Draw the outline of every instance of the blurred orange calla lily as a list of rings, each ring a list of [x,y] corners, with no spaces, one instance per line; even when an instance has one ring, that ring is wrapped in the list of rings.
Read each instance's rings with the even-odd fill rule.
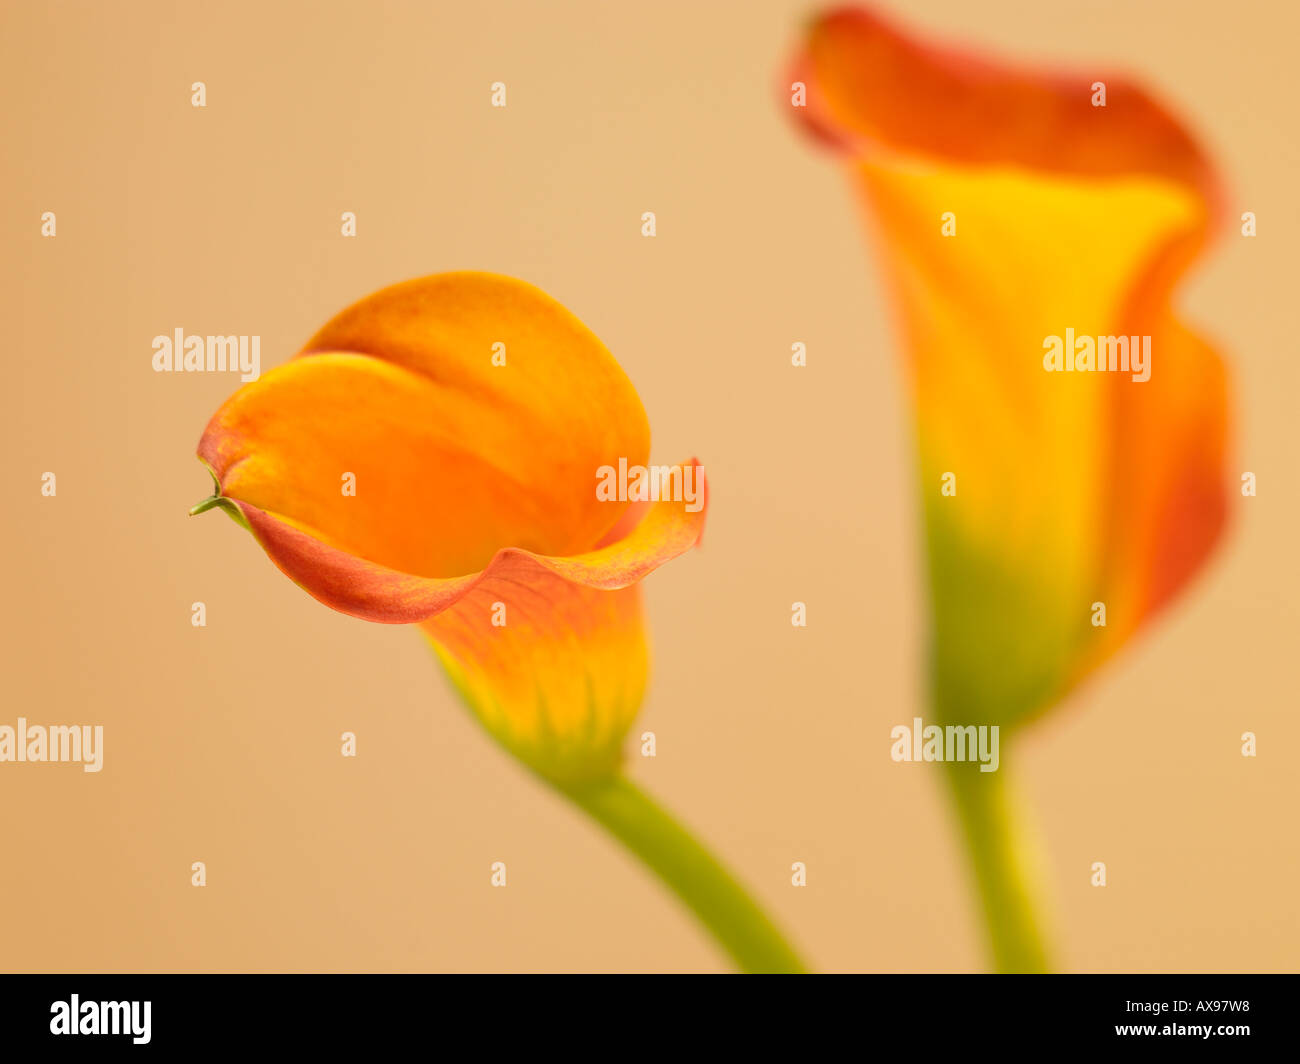
[[[1206,342],[1180,324],[1169,306],[1173,287],[1206,243],[1218,204],[1217,177],[1189,133],[1145,92],[1123,77],[1025,71],[960,50],[915,42],[866,10],[838,10],[813,21],[795,65],[790,101],[806,128],[843,158],[872,219],[899,318],[915,410],[930,586],[929,689],[935,723],[948,735],[971,725],[1015,729],[1059,701],[1165,606],[1209,556],[1225,522],[1226,383],[1223,363]],[[998,967],[1011,971],[1046,970],[1051,962],[1035,907],[1037,864],[1020,836],[1004,770],[958,757],[944,771],[964,833]]]
[[[701,472],[694,463],[672,469],[675,477],[699,478],[700,500],[693,508],[678,497],[646,501],[597,497],[597,470],[620,463],[645,467],[649,449],[649,425],[634,388],[601,342],[563,306],[525,282],[485,273],[463,272],[432,276],[386,288],[337,315],[290,361],[239,389],[211,419],[197,450],[217,481],[217,496],[195,510],[219,503],[249,529],[277,567],[319,600],[355,617],[387,623],[419,623],[463,696],[492,734],[535,770],[566,785],[609,776],[618,766],[620,744],[641,703],[648,662],[637,581],[698,542],[705,519]]]
[[[1122,77],[1027,72],[962,51],[915,42],[865,10],[839,10],[814,21],[793,70],[794,110],[809,131],[841,154],[868,209],[899,316],[914,403],[927,532],[931,611],[931,679],[934,710],[945,719],[1017,725],[1060,699],[1169,601],[1208,556],[1224,525],[1227,403],[1224,364],[1206,342],[1180,324],[1170,307],[1171,291],[1206,242],[1218,204],[1217,177],[1188,131],[1142,90]],[[1119,340],[1150,352],[1142,373],[1111,371]],[[1080,345],[1078,372],[1050,372],[1051,348],[1069,341]]]

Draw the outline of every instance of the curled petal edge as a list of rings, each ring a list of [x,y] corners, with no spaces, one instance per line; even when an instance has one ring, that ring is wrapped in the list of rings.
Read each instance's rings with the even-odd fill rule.
[[[914,36],[867,9],[842,6],[816,18],[788,73],[791,80],[808,86],[807,101],[797,112],[808,135],[850,159],[896,154],[956,166],[1009,166],[1066,176],[1102,179],[1141,173],[1189,189],[1206,204],[1208,217],[1221,218],[1225,192],[1205,151],[1170,108],[1129,77],[1113,72],[1073,73],[989,57],[975,49]],[[1106,108],[1093,108],[1087,88],[1098,80],[1107,86]]]
[[[612,591],[632,586],[661,565],[694,547],[701,538],[708,505],[702,505],[697,512],[688,511],[680,501],[661,501],[647,504],[639,521],[627,534],[586,553],[563,557],[551,557],[512,547],[500,549],[481,572],[454,578],[421,577],[376,564],[332,546],[272,514],[235,498],[231,500],[266,553],[282,572],[320,602],[340,612],[372,622],[395,624],[419,624],[451,608],[484,581],[499,579],[528,584],[530,576],[549,573],[592,589]],[[704,480],[699,461],[686,462]]]

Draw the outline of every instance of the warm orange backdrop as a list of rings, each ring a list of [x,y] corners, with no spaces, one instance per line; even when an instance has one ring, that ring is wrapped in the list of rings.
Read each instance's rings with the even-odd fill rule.
[[[282,362],[337,309],[386,283],[441,270],[478,267],[528,278],[567,304],[603,338],[634,380],[652,419],[658,461],[698,453],[708,466],[713,504],[704,548],[653,575],[646,587],[657,661],[642,724],[658,732],[659,756],[631,771],[718,848],[823,970],[968,970],[984,964],[964,871],[931,768],[889,761],[889,728],[918,714],[921,605],[911,443],[886,309],[846,179],[783,115],[778,77],[811,3],[32,3],[4,0],[0,28],[3,387],[0,391],[0,496],[4,497],[3,722],[103,723],[106,768],[0,764],[0,970],[722,969],[722,958],[670,898],[611,843],[496,750],[455,701],[416,633],[331,614],[279,575],[248,536],[219,514],[185,517],[211,484],[192,452],[205,421],[236,384],[223,376],[153,374],[151,337],[168,332],[260,334],[264,369]],[[1293,5],[1278,2],[934,0],[889,4],[913,25],[1028,58],[1140,70],[1205,136],[1229,178],[1231,212],[1257,211],[1259,237],[1227,236],[1182,294],[1190,321],[1216,336],[1233,361],[1239,420],[1235,466],[1258,474],[1259,497],[1235,498],[1227,548],[1172,614],[1026,741],[1020,783],[1036,809],[1067,967],[1076,970],[1296,970],[1300,949],[1296,690],[1297,540],[1295,286],[1297,137]],[[341,731],[359,734],[359,758],[339,757]],[[1108,862],[1110,886],[1089,887],[1092,861]],[[808,602],[808,630],[790,627],[792,601]],[[1259,734],[1259,758],[1239,756],[1242,731]],[[808,863],[808,888],[789,886],[791,861]],[[343,210],[358,213],[358,237],[338,235]],[[508,862],[509,887],[489,887],[495,860]],[[808,368],[789,367],[792,342],[808,344]],[[190,887],[193,860],[207,861],[209,886]],[[639,236],[644,210],[658,213],[658,237]],[[207,109],[190,107],[193,81],[207,82]],[[40,496],[42,472],[58,473],[58,497]],[[507,109],[488,106],[496,80],[508,85]],[[57,212],[58,237],[40,237],[44,210]],[[208,627],[190,627],[194,600],[207,603]]]

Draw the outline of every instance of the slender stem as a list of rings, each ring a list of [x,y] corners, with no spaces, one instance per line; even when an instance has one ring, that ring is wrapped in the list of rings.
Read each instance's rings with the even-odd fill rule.
[[[963,831],[982,905],[997,971],[1042,973],[1051,970],[1040,916],[1037,911],[1038,873],[1036,863],[1015,815],[1015,805],[1003,769],[987,773],[979,771],[977,763],[955,762],[944,765],[944,773]]]
[[[637,786],[620,776],[606,783],[564,792],[634,853],[672,889],[722,945],[744,972],[795,973],[806,970],[782,935],[741,886],[692,835]]]

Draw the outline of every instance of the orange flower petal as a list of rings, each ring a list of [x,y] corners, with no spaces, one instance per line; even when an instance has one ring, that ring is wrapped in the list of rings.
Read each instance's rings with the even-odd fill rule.
[[[457,605],[420,625],[458,691],[490,734],[536,771],[568,786],[606,777],[619,767],[623,740],[640,707],[647,680],[648,658],[638,585],[608,592],[568,580],[542,565],[493,566]],[[506,623],[493,625],[494,615]]]
[[[1190,133],[1135,82],[1107,71],[1079,75],[1022,68],[989,59],[969,49],[916,41],[867,9],[844,8],[822,16],[812,24],[792,76],[808,85],[807,105],[799,114],[811,131],[851,157],[883,152],[928,158],[963,167],[1010,167],[1042,173],[1097,178],[1143,174],[1198,188],[1205,199],[1214,200],[1217,183],[1211,166]],[[1098,80],[1106,84],[1106,107],[1092,106],[1090,85]]]
[[[628,588],[661,565],[693,547],[701,536],[708,506],[692,513],[679,501],[665,500],[648,505],[639,521],[622,536],[585,553],[565,557],[547,556],[515,547],[499,549],[481,572],[453,578],[422,577],[375,563],[333,546],[316,535],[243,501],[234,500],[256,538],[277,567],[321,602],[335,609],[366,620],[384,623],[414,623],[427,620],[457,604],[480,585],[551,583],[551,577],[600,592]]]
[[[275,564],[314,597],[337,610],[374,622],[420,623],[458,689],[490,732],[540,773],[568,785],[612,772],[646,684],[647,656],[637,581],[698,542],[706,515],[699,463],[670,468],[667,483],[687,497],[628,503],[597,490],[603,467],[646,466],[649,438],[644,412],[631,385],[601,343],[558,303],[524,283],[484,274],[449,274],[398,285],[365,299],[330,322],[296,359],[240,389],[212,419],[198,449],[217,479],[224,508],[240,517]]]
[[[690,549],[700,539],[707,507],[691,513],[680,502],[660,501],[638,509],[642,519],[612,542],[580,555],[550,558],[515,548],[500,549],[482,573],[451,579],[414,577],[351,556],[248,504],[237,504],[259,542],[280,569],[328,606],[368,620],[400,623],[419,622],[456,687],[488,731],[537,772],[569,786],[607,775],[618,765],[621,743],[640,706],[647,678],[647,655],[637,583],[653,569]]]
[[[595,498],[595,470],[625,457],[630,464],[646,464],[649,448],[649,427],[634,388],[599,340],[552,298],[521,281],[479,273],[454,273],[398,284],[357,303],[327,324],[298,358],[240,389],[214,416],[198,447],[226,496],[281,518],[340,550],[395,570],[422,576],[454,577],[480,571],[500,547],[515,546],[545,554],[563,555],[588,549],[617,520],[621,507]],[[355,476],[355,496],[342,493],[344,473]],[[494,344],[504,344],[505,365],[493,364]]]
[[[841,11],[817,21],[795,69],[807,88],[807,107],[797,111],[817,136],[842,151],[874,221],[886,273],[896,293],[915,403],[929,549],[934,699],[941,714],[1013,724],[1048,706],[1132,635],[1200,566],[1221,533],[1225,511],[1226,386],[1221,359],[1177,322],[1169,308],[1170,290],[1205,243],[1218,195],[1212,168],[1184,128],[1131,82],[1103,75],[1074,77],[1021,71],[961,52],[914,43],[866,11]],[[1048,373],[1043,366],[1044,341],[1069,329],[1077,336],[1150,336],[1152,352],[1149,381],[1109,372]],[[1091,84],[1106,81],[1107,106],[1092,107]],[[1107,604],[1107,627],[1093,627],[1093,602]],[[956,474],[956,496],[939,494],[944,474]]]

